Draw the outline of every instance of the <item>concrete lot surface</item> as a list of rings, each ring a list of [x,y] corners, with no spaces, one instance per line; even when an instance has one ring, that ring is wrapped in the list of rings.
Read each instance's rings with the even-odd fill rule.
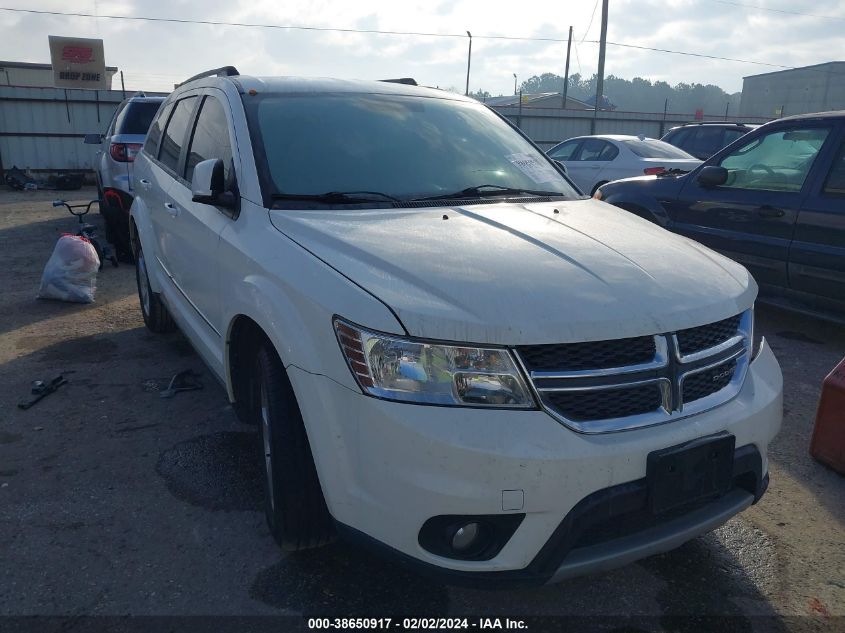
[[[442,586],[340,542],[323,550],[288,555],[279,550],[269,535],[260,506],[260,476],[253,428],[238,424],[222,390],[180,334],[157,336],[145,330],[138,307],[133,266],[102,269],[95,304],[83,305],[35,300],[40,275],[59,233],[74,231],[74,218],[49,204],[54,192],[0,192],[0,616],[202,615],[269,615],[289,613],[311,616],[383,615],[387,614],[517,616],[544,615],[621,616],[645,623],[614,630],[704,630],[685,616],[729,616],[725,630],[845,630],[845,478],[812,461],[807,452],[822,379],[845,354],[845,328],[758,305],[758,324],[784,368],[785,414],[783,430],[771,449],[771,486],[763,501],[723,527],[676,550],[609,573],[541,588],[494,592]],[[64,371],[70,383],[26,412],[16,408],[35,379],[49,379]],[[202,373],[205,389],[162,400],[158,395],[175,372],[189,368]],[[92,189],[70,194],[79,201],[95,195]],[[14,621],[0,617],[0,630]]]

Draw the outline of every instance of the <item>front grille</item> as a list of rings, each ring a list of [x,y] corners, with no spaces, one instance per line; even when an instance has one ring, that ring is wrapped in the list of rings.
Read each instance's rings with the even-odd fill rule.
[[[589,391],[551,392],[544,393],[544,401],[567,419],[578,421],[600,420],[618,418],[653,412],[662,405],[662,394],[660,388],[655,384],[632,387]]]
[[[653,336],[639,337],[615,340],[565,344],[531,345],[516,348],[528,371],[580,371],[592,369],[607,369],[647,363],[653,360],[656,350]]]
[[[607,341],[519,346],[514,350],[525,368],[545,410],[571,429],[587,433],[603,433],[667,422],[698,413],[729,400],[739,392],[748,366],[751,343],[748,334],[753,328],[753,312],[749,310],[744,313],[709,324],[668,333]]]
[[[690,403],[715,393],[726,387],[731,381],[736,370],[737,364],[735,360],[719,365],[713,368],[693,374],[685,378],[683,385],[683,399],[684,403]]]
[[[682,355],[689,355],[718,345],[737,335],[742,314],[710,324],[678,331],[677,336],[679,349]]]

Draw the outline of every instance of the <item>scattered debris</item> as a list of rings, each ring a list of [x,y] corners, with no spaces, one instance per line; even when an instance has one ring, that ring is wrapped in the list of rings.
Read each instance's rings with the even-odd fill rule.
[[[161,398],[171,398],[179,392],[186,391],[200,390],[204,387],[199,381],[200,374],[195,373],[193,370],[189,369],[178,373],[173,376],[169,384],[167,389],[163,390],[159,394]]]
[[[160,392],[160,387],[156,381],[152,380],[145,380],[141,385],[143,391],[149,393]]]
[[[18,404],[18,408],[25,410],[29,409],[35,404],[48,395],[54,392],[60,387],[68,382],[63,375],[60,375],[46,383],[40,380],[33,381],[31,388],[31,393],[33,397],[29,400]],[[41,430],[37,428],[35,430]]]

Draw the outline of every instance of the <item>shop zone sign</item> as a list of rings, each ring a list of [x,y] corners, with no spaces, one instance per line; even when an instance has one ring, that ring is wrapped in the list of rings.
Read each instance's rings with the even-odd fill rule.
[[[74,38],[57,36],[49,36],[49,43],[54,80],[54,86],[59,88],[110,89],[110,83],[106,74],[103,39]]]

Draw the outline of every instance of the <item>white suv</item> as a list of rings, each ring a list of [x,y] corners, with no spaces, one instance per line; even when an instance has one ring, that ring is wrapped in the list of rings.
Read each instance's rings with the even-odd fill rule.
[[[754,281],[743,267],[691,241],[604,203],[580,196],[553,161],[498,115],[471,99],[406,83],[245,77],[230,67],[188,79],[167,98],[135,163],[136,191],[130,224],[144,321],[153,332],[179,326],[226,389],[241,419],[259,426],[256,457],[265,463],[266,510],[271,532],[285,549],[319,546],[338,534],[454,580],[495,584],[542,583],[609,568],[669,549],[716,527],[760,498],[768,485],[767,447],[782,423],[782,376],[769,346],[753,334]]]

